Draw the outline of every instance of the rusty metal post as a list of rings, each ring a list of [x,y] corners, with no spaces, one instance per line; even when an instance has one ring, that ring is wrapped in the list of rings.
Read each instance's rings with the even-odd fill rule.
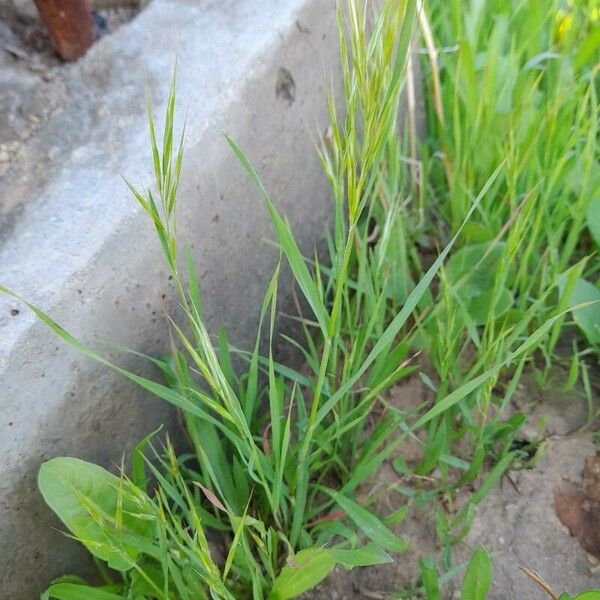
[[[53,45],[60,56],[66,60],[75,60],[84,54],[93,41],[93,22],[89,0],[35,0],[40,15],[49,32]]]

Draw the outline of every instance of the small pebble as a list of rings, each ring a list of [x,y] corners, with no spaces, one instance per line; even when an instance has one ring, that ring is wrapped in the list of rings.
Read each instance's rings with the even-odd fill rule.
[[[92,16],[96,26],[101,35],[108,33],[108,26],[107,19],[101,13],[96,10],[92,10]]]

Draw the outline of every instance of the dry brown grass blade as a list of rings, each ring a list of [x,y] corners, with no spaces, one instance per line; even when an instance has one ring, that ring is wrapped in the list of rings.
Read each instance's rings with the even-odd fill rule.
[[[439,122],[444,131],[446,127],[446,123],[442,100],[439,63],[438,58],[438,51],[434,39],[430,23],[422,0],[417,0],[417,10],[420,28],[427,52],[430,63],[433,99],[434,109]],[[452,182],[452,168],[447,156],[447,152],[443,151],[443,162],[448,183]]]
[[[520,565],[519,568],[526,575],[531,579],[541,588],[554,600],[558,600],[559,597],[556,593],[544,580],[537,572],[524,566]]]
[[[410,160],[410,169],[415,185],[419,186],[419,172],[417,156],[417,137],[416,114],[415,79],[415,72],[413,66],[413,58],[411,57],[407,63],[406,84],[407,106],[407,115],[409,130]]]
[[[430,63],[433,90],[434,108],[439,121],[443,128],[446,126],[441,94],[441,88],[439,72],[438,51],[434,41],[432,30],[422,0],[417,0],[417,8],[420,28],[426,48]]]

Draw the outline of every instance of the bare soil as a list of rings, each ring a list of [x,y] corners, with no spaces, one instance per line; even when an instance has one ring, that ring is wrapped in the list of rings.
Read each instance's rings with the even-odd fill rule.
[[[598,559],[588,553],[555,513],[555,489],[566,481],[580,490],[584,488],[584,466],[598,450],[591,433],[580,430],[587,426],[588,407],[580,389],[564,393],[557,384],[542,392],[531,377],[524,376],[514,400],[512,409],[525,409],[530,416],[523,433],[526,438],[538,440],[541,444],[535,468],[510,471],[477,508],[471,528],[466,538],[452,549],[453,566],[464,565],[475,547],[483,545],[492,556],[494,575],[489,600],[546,600],[550,597],[518,567],[524,566],[535,571],[558,593],[565,591],[575,593],[584,589],[600,588],[600,564]],[[328,598],[332,600],[403,598],[420,598],[416,591],[419,584],[418,562],[421,557],[431,557],[441,565],[441,550],[436,535],[433,505],[411,507],[406,519],[392,528],[398,536],[410,542],[410,549],[390,564],[346,571],[339,566],[318,588],[302,596],[306,600]],[[377,476],[361,494],[377,494],[377,511],[383,516],[388,515],[408,501],[393,487],[426,484],[403,480],[389,461],[383,465]],[[417,375],[391,390],[389,399],[397,407],[408,411],[430,397],[429,392]],[[408,463],[418,460],[421,451],[417,441],[408,439],[399,451]],[[460,575],[443,586],[443,599],[460,598]],[[454,506],[461,506],[473,490],[466,488],[458,491]],[[587,524],[600,532],[600,521]],[[437,508],[446,508],[439,499]]]

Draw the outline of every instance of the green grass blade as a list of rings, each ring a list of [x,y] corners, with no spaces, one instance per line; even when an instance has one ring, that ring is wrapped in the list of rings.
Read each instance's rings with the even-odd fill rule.
[[[225,136],[228,143],[242,165],[260,190],[274,227],[282,250],[285,254],[292,271],[318,322],[325,336],[327,332],[328,315],[319,295],[317,289],[291,231],[290,227],[280,216],[256,171],[251,165],[243,152],[230,137]]]
[[[354,501],[339,493],[328,491],[336,502],[360,530],[373,542],[383,549],[399,553],[405,551],[409,546],[406,542],[398,538],[391,530],[387,528],[379,518],[364,508]]]

